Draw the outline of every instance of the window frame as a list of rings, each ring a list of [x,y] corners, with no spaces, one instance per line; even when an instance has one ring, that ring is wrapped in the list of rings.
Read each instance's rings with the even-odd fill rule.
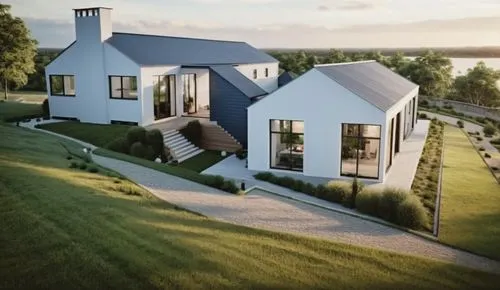
[[[270,119],[269,122],[269,168],[272,169],[288,171],[299,172],[304,172],[304,167],[302,163],[302,169],[297,169],[292,166],[288,168],[277,167],[273,167],[272,164],[273,157],[271,153],[272,153],[272,148],[273,144],[272,139],[273,134],[280,134],[280,139],[284,136],[301,136],[305,146],[305,130],[301,133],[293,133],[293,122],[300,122],[304,124],[304,120],[292,120],[274,119]],[[283,121],[290,122],[289,130],[286,132],[273,130],[273,121]],[[292,149],[290,149],[290,156],[292,156]],[[303,154],[302,157],[304,163],[304,158],[305,154]]]
[[[51,96],[66,97],[76,97],[76,86],[75,75],[63,74],[50,74],[49,77],[50,94]],[[54,93],[52,81],[52,77],[62,77],[62,94],[56,94]],[[65,77],[72,77],[73,79],[73,84],[75,93],[73,94],[66,94],[65,81]]]
[[[258,71],[259,70],[255,69],[253,71],[253,79],[257,79],[258,77]]]
[[[269,76],[269,68],[265,68],[265,77],[268,78]]]
[[[356,157],[356,172],[353,176],[357,178],[372,179],[376,180],[380,178],[380,164],[381,160],[382,134],[382,125],[378,124],[372,124],[350,123],[341,123],[340,154],[340,176],[349,177],[353,177],[352,175],[347,174],[343,174],[342,167],[343,163],[342,154],[342,149],[344,144],[344,138],[349,138],[357,140]],[[359,175],[359,164],[360,156],[359,152],[360,148],[359,143],[365,140],[379,140],[379,146],[377,160],[378,158],[377,165],[377,177],[370,177]],[[363,136],[363,132],[361,130],[361,126],[375,126],[379,127],[379,137],[367,137]],[[356,125],[358,133],[357,136],[345,135],[344,132],[344,125]]]
[[[139,91],[138,87],[137,78],[136,76],[128,75],[108,75],[109,94],[109,98],[111,99],[120,100],[128,100],[135,101],[139,99]],[[137,95],[135,98],[124,98],[123,90],[123,78],[127,78],[125,77],[134,78],[135,78],[136,87]],[[121,97],[113,97],[112,91],[112,78],[120,78],[120,93]]]

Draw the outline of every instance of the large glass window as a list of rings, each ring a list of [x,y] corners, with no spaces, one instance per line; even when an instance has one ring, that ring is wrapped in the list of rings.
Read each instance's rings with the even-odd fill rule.
[[[280,120],[270,120],[270,146],[271,144],[270,153],[270,168],[299,171],[303,171],[304,147],[304,121]]]
[[[342,142],[341,157],[342,161],[341,166],[341,175],[346,176],[354,176],[366,178],[378,178],[379,174],[380,144],[380,133],[381,127],[377,125],[349,124],[342,124]]]
[[[197,111],[197,107],[196,84],[196,74],[183,74],[182,76],[183,88],[183,97],[184,109],[184,113],[190,113],[188,114],[196,113]]]
[[[137,78],[134,76],[109,76],[110,94],[110,98],[117,99],[122,99],[137,100],[138,96],[137,83]]]
[[[50,89],[51,95],[56,96],[75,96],[75,83],[74,76],[72,75],[50,75]]]
[[[175,86],[176,86],[175,75],[163,75],[159,76],[153,76],[153,85],[154,107],[155,119],[160,119],[170,117],[176,115],[176,104],[175,99],[176,95]]]

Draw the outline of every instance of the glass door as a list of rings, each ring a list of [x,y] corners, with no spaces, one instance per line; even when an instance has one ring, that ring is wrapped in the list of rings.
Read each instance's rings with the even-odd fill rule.
[[[155,120],[166,118],[173,116],[175,116],[176,112],[175,107],[175,75],[168,75],[164,76],[153,76],[153,91],[154,110]]]
[[[183,101],[184,113],[191,114],[193,114],[197,112],[197,107],[196,84],[196,74],[184,74],[182,75],[183,87]]]

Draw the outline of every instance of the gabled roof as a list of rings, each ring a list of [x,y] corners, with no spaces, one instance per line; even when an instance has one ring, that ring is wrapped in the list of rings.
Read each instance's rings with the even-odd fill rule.
[[[285,71],[279,75],[278,80],[278,86],[280,87],[284,85],[285,85],[290,82],[297,77],[297,75],[293,73],[288,71]]]
[[[210,66],[210,69],[216,73],[234,86],[248,97],[252,98],[260,96],[267,94],[267,92],[245,76],[231,65],[221,65],[217,66]]]
[[[342,86],[365,100],[383,111],[387,111],[400,100],[413,90],[419,86],[375,61],[365,61],[363,62],[344,63],[325,65],[319,65],[314,68]]]
[[[204,65],[237,64],[264,63],[278,62],[277,60],[264,52],[255,48],[244,42],[225,41],[165,36],[135,34],[123,33],[113,33],[112,37],[107,40],[108,43],[117,49],[139,65],[147,66],[166,65]]]

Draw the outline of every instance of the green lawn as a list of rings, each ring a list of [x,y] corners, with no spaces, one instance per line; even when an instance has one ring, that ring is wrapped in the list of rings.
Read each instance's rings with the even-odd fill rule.
[[[69,121],[67,122],[61,122],[41,125],[40,128],[46,130],[72,137],[73,138],[84,141],[99,147],[105,147],[110,142],[119,137],[125,137],[127,130],[132,126],[122,125],[115,125],[95,124]]]
[[[201,172],[224,159],[226,157],[222,157],[220,151],[211,151],[207,150],[179,164],[179,168],[180,167],[192,170],[197,172]]]
[[[445,131],[444,168],[442,190],[442,200],[439,239],[446,243],[500,260],[500,187],[481,158],[475,150],[464,133],[458,128],[446,126]]]
[[[8,94],[8,100],[11,101],[21,101],[33,103],[37,103],[42,104],[43,100],[47,98],[47,93],[45,92],[31,91],[9,91]],[[4,100],[4,91],[0,89],[0,98]]]
[[[15,118],[26,116],[37,116],[35,115],[41,116],[43,112],[40,104],[23,103],[17,102],[4,101],[0,103],[0,121],[5,121],[10,119]]]
[[[439,177],[439,170],[441,163],[441,159],[443,139],[443,127],[439,121],[431,121],[430,128],[423,151],[412,186],[413,193],[417,195],[425,207],[429,218],[429,224],[425,229],[432,232],[436,201],[436,195]]]
[[[6,142],[0,142],[0,241],[0,289],[204,289],[243,288],[264,289],[276,288],[289,289],[334,288],[338,289],[367,288],[375,289],[432,288],[495,289],[500,280],[500,276],[472,270],[444,263],[370,249],[366,249],[322,240],[247,228],[208,219],[179,209],[156,199],[145,192],[135,188],[136,195],[128,195],[119,190],[120,186],[135,187],[127,181],[68,168],[67,153],[56,138],[42,133],[0,124],[0,134]],[[78,145],[68,144],[78,150]]]

